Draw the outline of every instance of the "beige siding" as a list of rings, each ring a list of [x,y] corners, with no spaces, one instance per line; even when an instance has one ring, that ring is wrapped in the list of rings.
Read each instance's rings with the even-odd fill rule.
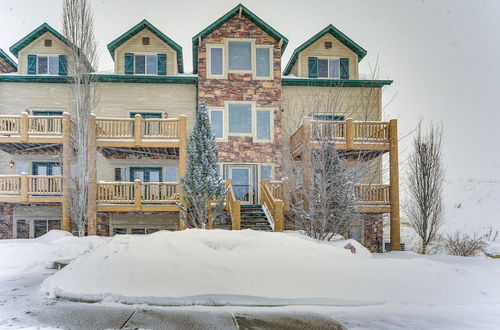
[[[18,55],[18,72],[22,74],[27,74],[27,56],[31,54],[36,55],[69,55],[69,50],[68,46],[59,39],[49,32],[46,32],[20,51]],[[47,48],[44,44],[45,39],[52,39],[52,46]],[[71,74],[70,58],[68,56],[68,73]]]
[[[176,230],[178,222],[179,217],[178,213],[172,212],[156,214],[132,213],[123,214],[117,213],[110,213],[110,236],[112,233],[112,228],[125,228],[129,229],[136,228],[159,228],[163,230]]]
[[[321,87],[299,86],[283,86],[283,100],[282,107],[284,111],[282,126],[285,138],[293,133],[301,123],[303,117],[315,113],[327,113],[343,115],[347,118],[352,118],[356,120],[378,121],[381,120],[381,88],[341,87]]]
[[[167,54],[167,75],[174,75],[178,73],[177,66],[177,53],[168,45],[150,31],[149,29],[145,28],[116,49],[115,50],[115,73],[120,74],[124,74],[124,54],[127,53],[154,54]],[[150,37],[150,45],[142,45],[142,37]]]
[[[114,168],[127,168],[126,178],[129,179],[130,171],[130,167],[162,167],[163,170],[162,173],[163,178],[165,178],[165,167],[178,167],[179,162],[175,159],[170,160],[148,159],[137,159],[133,158],[121,159],[107,159],[100,154],[97,159],[97,166],[98,170],[97,177],[98,181],[114,181]]]
[[[358,55],[355,53],[339,41],[330,34],[329,32],[301,52],[298,59],[298,72],[293,74],[302,77],[308,77],[308,57],[328,57],[349,58],[349,79],[359,79],[358,66]],[[332,48],[326,49],[324,45],[326,41],[332,42]]]

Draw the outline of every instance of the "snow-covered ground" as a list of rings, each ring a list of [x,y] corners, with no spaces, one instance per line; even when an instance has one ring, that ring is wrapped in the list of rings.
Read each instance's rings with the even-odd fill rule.
[[[441,255],[424,256],[409,252],[403,252],[372,255],[354,242],[319,243],[296,233],[282,233],[186,230],[179,232],[159,232],[145,236],[126,235],[109,238],[74,238],[61,231],[51,232],[39,240],[0,240],[0,329],[4,319],[8,326],[36,326],[37,320],[46,318],[39,327],[64,325],[66,321],[50,321],[58,316],[89,309],[89,315],[81,314],[82,320],[91,319],[97,309],[106,321],[105,314],[120,311],[121,322],[143,318],[153,312],[168,316],[179,311],[206,312],[226,320],[237,314],[254,313],[282,313],[311,315],[315,314],[338,321],[353,329],[419,329],[423,328],[452,329],[464,328],[496,329],[500,323],[500,272],[500,260],[483,257],[466,258]],[[43,294],[73,299],[102,300],[98,305],[70,302],[32,299],[19,306],[19,301],[7,301],[13,293],[6,289],[14,284],[10,280],[24,278],[35,289],[44,280],[40,286]],[[78,257],[61,271],[46,270],[55,260],[69,259]],[[202,307],[145,307],[144,303],[164,305],[228,305],[224,308]],[[354,244],[357,254],[343,248],[346,243]],[[42,297],[38,289],[22,293]],[[117,301],[140,305],[116,305]],[[23,311],[34,311],[29,314],[19,314]],[[72,318],[66,322],[77,322]]]

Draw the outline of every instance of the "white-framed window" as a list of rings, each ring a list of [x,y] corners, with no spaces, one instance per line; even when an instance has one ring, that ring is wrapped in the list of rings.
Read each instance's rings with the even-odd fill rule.
[[[273,165],[263,164],[260,167],[260,180],[264,180],[262,179],[268,180],[272,180],[273,176]]]
[[[273,45],[256,44],[255,39],[233,38],[226,38],[222,44],[206,44],[207,60],[207,77],[212,78],[223,78],[227,77],[227,73],[248,73],[252,74],[254,79],[259,80],[269,80],[273,78]]]
[[[224,137],[224,109],[210,109],[209,112],[210,117],[210,121],[213,132],[216,139],[223,139]]]
[[[37,74],[42,75],[58,75],[59,73],[59,57],[60,56],[57,55],[53,56],[37,56]]]
[[[208,76],[221,77],[225,75],[224,64],[224,47],[222,46],[207,45],[208,59]]]
[[[338,58],[328,58],[330,59],[322,58],[318,58],[317,63],[318,78],[327,78],[340,79],[340,59]]]
[[[215,136],[218,141],[227,141],[229,136],[248,136],[252,137],[254,142],[272,142],[274,133],[274,108],[269,108],[257,106],[255,102],[233,101],[227,101],[224,108],[209,108],[209,116],[211,125]]]
[[[272,65],[273,64],[272,60],[273,56],[272,57],[273,46],[263,46],[257,45],[255,48],[255,58],[256,60],[255,67],[256,65],[255,74],[257,78],[268,78],[272,77],[273,70]]]
[[[144,54],[134,54],[134,74],[158,74],[158,59],[156,54],[152,55]]]
[[[272,130],[273,115],[272,117],[273,112],[272,110],[264,109],[257,109],[256,114],[256,135],[255,137],[257,141],[268,141],[272,140],[272,134],[273,128]]]
[[[253,131],[253,125],[252,103],[228,103],[228,133],[231,135],[252,135]]]
[[[176,167],[167,167],[165,170],[165,182],[178,182],[178,168]]]
[[[252,71],[252,41],[241,41],[228,41],[228,69],[231,71]]]

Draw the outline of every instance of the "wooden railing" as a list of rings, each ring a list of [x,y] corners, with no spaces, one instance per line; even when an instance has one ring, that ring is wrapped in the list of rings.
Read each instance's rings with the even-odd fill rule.
[[[284,190],[282,181],[277,181],[261,180],[261,186],[260,203],[266,207],[270,212],[274,222],[274,231],[279,232],[284,231],[284,204],[283,197]],[[276,194],[278,195],[274,195],[273,192]]]
[[[150,182],[144,183],[139,180],[132,182],[99,182],[97,192],[97,203],[120,204],[133,204],[137,205],[146,204],[172,204],[179,201],[179,184],[175,183],[159,182]]]
[[[185,117],[169,119],[144,119],[138,114],[133,118],[108,118],[96,117],[97,134],[97,139],[131,139],[138,143],[143,139],[180,139],[180,124],[181,120],[185,120]]]
[[[290,138],[290,149],[293,152],[309,141],[326,141],[331,140],[337,143],[345,144],[348,149],[352,148],[356,145],[369,144],[389,144],[390,122],[381,122],[355,121],[351,119],[344,121],[335,121],[313,120],[309,117],[305,117],[302,124]]]
[[[391,203],[390,194],[390,185],[382,184],[356,184],[354,187],[356,202],[361,205],[388,205]]]
[[[62,195],[63,187],[63,176],[42,176],[30,175],[23,173],[20,175],[8,175],[0,176],[0,195],[7,195],[19,199],[19,201],[28,201],[28,197],[58,197]]]
[[[232,187],[232,179],[226,179],[225,183],[227,191],[226,192],[226,208],[229,212],[232,226],[232,230],[241,230],[241,201],[236,200]]]
[[[50,136],[55,137],[63,137],[64,116],[38,116],[30,115],[26,112],[24,112],[20,115],[4,115],[0,116],[0,135],[15,136],[19,136],[23,139],[35,136],[46,137]],[[70,120],[68,115],[68,120]]]

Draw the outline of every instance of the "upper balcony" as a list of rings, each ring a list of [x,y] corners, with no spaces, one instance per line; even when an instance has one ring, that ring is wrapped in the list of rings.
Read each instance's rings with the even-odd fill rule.
[[[41,176],[29,175],[24,173],[20,175],[4,175],[0,176],[0,202],[49,202],[62,203],[63,183],[63,176]]]
[[[341,153],[352,151],[361,151],[364,157],[374,157],[389,151],[391,142],[391,132],[397,132],[395,126],[396,122],[392,120],[388,122],[362,121],[354,121],[352,118],[345,121],[336,121],[312,120],[311,117],[305,117],[302,124],[290,138],[290,150],[294,158],[300,158],[304,150],[318,148],[325,143],[334,143],[337,150]]]
[[[43,147],[47,145],[57,146],[63,144],[64,126],[69,127],[70,123],[70,119],[68,114],[61,116],[33,116],[25,112],[20,115],[0,115],[0,149],[9,152],[22,151],[33,148]]]

